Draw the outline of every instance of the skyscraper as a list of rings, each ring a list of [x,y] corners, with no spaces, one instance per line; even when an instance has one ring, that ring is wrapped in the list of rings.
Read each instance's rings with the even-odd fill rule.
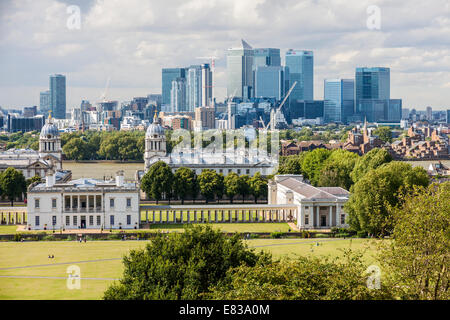
[[[253,67],[254,71],[258,66],[281,66],[281,64],[280,49],[272,48],[257,48],[253,50],[254,57],[253,60]]]
[[[252,70],[253,66],[253,50],[249,44],[242,39],[239,44],[233,47],[228,49],[227,56],[227,96],[235,95],[235,97],[239,97],[245,100],[246,99],[251,98],[253,86],[253,74]]]
[[[186,89],[187,107],[187,111],[194,112],[195,108],[199,107],[201,105],[202,81],[202,67],[199,65],[193,65],[187,68],[186,81]]]
[[[202,72],[201,73],[201,106],[213,106],[212,95],[212,87],[213,85],[212,72],[209,64],[202,64],[201,67]]]
[[[184,78],[177,78],[172,81],[171,95],[170,100],[170,107],[171,105],[170,111],[173,112],[179,112],[188,111],[187,105],[186,92],[186,79]]]
[[[48,114],[49,109],[50,111],[51,101],[51,95],[49,90],[42,92],[40,92],[40,104],[39,108],[41,113],[43,113],[46,117]]]
[[[286,65],[289,69],[289,86],[292,86],[293,82],[297,80],[297,85],[293,90],[289,98],[290,101],[301,100],[313,100],[314,96],[313,92],[314,78],[314,57],[312,51],[298,50],[289,49],[286,53]]]
[[[64,75],[56,74],[50,76],[50,104],[51,102],[50,108],[52,112],[52,117],[59,119],[66,119],[66,79]]]
[[[254,95],[255,98],[274,98],[277,100],[281,100],[286,92],[285,84],[286,74],[286,68],[279,66],[256,66],[254,73],[254,88],[255,86]]]
[[[354,99],[354,89],[355,81],[352,79],[324,79],[324,123],[333,122],[339,122],[346,123],[348,117],[352,116],[354,112],[354,108],[355,104]]]
[[[163,68],[162,71],[162,104],[163,106],[167,106],[171,104],[171,99],[172,81],[177,78],[185,78],[185,69],[183,68]]]

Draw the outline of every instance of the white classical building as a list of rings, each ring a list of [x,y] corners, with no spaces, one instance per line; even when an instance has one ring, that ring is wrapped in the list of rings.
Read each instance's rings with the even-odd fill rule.
[[[56,182],[54,173],[50,171],[46,178],[46,183],[35,183],[29,186],[27,207],[29,228],[37,230],[83,229],[87,228],[96,229],[139,229],[140,216],[139,205],[139,186],[135,183],[124,183],[123,171],[118,173],[115,180],[105,181],[83,178],[62,183]]]
[[[36,176],[44,177],[50,169],[58,172],[56,176],[58,181],[68,181],[71,177],[71,172],[62,170],[62,155],[61,140],[58,128],[49,116],[49,122],[43,126],[39,138],[39,150],[37,151],[30,149],[10,149],[0,153],[0,171],[5,171],[8,167],[12,167],[22,172],[26,179]]]
[[[179,167],[188,167],[198,175],[205,169],[211,169],[224,175],[233,172],[239,175],[244,174],[252,176],[257,172],[264,176],[271,175],[276,167],[278,160],[273,158],[266,152],[260,152],[255,149],[247,149],[243,148],[238,151],[230,151],[226,149],[219,152],[211,148],[203,150],[196,150],[189,147],[178,148],[170,154],[167,153],[167,143],[164,129],[157,121],[155,116],[155,121],[147,128],[145,140],[145,151],[144,155],[145,167],[144,169],[146,173],[153,164],[158,161],[162,161],[168,164],[174,173]]]
[[[273,180],[269,180],[268,191],[268,195],[269,205],[282,204],[293,204],[297,206],[297,226],[301,229],[319,229],[321,228],[328,229],[332,227],[347,227],[346,219],[347,215],[343,208],[344,204],[348,201],[349,195],[348,191],[339,187],[315,187],[303,181],[302,175],[276,175]]]

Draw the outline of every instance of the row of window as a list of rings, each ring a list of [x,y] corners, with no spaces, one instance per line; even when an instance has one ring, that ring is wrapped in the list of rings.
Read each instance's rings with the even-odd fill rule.
[[[35,208],[40,208],[40,200],[39,198],[35,198]],[[126,198],[126,206],[127,208],[131,208],[131,198]],[[58,199],[54,198],[52,200],[52,208],[56,208],[57,206],[57,200]],[[114,198],[110,198],[110,207],[113,208],[114,208],[115,204],[115,200]]]
[[[341,214],[340,220],[340,224],[345,224],[345,214]],[[305,225],[308,225],[309,223],[309,215],[305,215],[304,220]]]
[[[78,226],[78,216],[72,216],[73,226]],[[92,216],[89,216],[89,226],[94,226],[94,216],[90,215]],[[97,214],[96,219],[96,225],[99,226],[101,225],[101,216]],[[71,216],[66,216],[65,219],[65,224],[66,226],[70,226],[70,218]],[[35,225],[38,226],[40,225],[40,217],[36,215],[35,218]],[[57,223],[57,216],[52,216],[52,224],[54,227]],[[114,215],[110,215],[110,225],[114,225],[115,222]],[[131,215],[127,215],[126,217],[127,221],[127,225],[131,225]]]

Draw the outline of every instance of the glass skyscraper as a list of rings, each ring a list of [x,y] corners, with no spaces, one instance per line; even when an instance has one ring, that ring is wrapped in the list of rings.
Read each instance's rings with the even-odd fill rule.
[[[314,57],[312,51],[298,50],[289,49],[286,53],[286,65],[289,69],[289,87],[297,80],[297,85],[293,90],[289,98],[290,101],[301,100],[313,100],[314,96],[313,92],[314,78]]]
[[[227,96],[234,95],[245,100],[251,98],[253,87],[253,64],[254,52],[250,45],[243,40],[238,45],[228,49],[227,56]]]
[[[66,79],[64,75],[56,74],[50,76],[50,108],[52,112],[52,117],[59,119],[66,119]]]
[[[162,105],[166,106],[171,104],[171,97],[172,81],[176,79],[177,78],[185,78],[185,68],[163,68],[162,71]]]
[[[172,81],[172,82],[170,102],[170,107],[171,105],[170,111],[173,112],[178,112],[189,111],[187,107],[186,87],[186,79],[184,78],[177,78]]]
[[[254,57],[253,60],[253,68],[256,69],[256,67],[261,66],[281,66],[281,64],[280,49],[272,48],[257,48],[253,50]]]
[[[281,100],[284,96],[286,90],[285,86],[286,72],[286,68],[279,66],[257,66],[254,72],[255,77],[254,80],[254,88],[255,86],[254,95],[255,98],[274,98],[277,100]]]
[[[355,105],[354,98],[354,93],[355,81],[352,79],[324,79],[324,123],[333,122],[347,123],[347,118],[354,114],[354,109]]]
[[[193,65],[187,68],[186,80],[186,89],[187,107],[187,111],[194,112],[195,108],[199,107],[201,105],[202,83],[202,67],[199,65]]]
[[[48,91],[40,92],[40,112],[44,114],[47,118],[48,115],[48,112],[51,108],[51,95],[49,89]]]

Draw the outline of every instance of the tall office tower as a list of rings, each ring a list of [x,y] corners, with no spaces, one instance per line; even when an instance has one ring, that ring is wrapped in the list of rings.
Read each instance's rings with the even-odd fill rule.
[[[373,67],[375,68],[363,68],[356,68],[356,74],[355,78],[356,82],[356,99],[357,105],[359,100],[364,99],[369,99],[390,100],[390,68]]]
[[[446,113],[446,120],[447,124],[450,124],[450,110],[447,110]]]
[[[50,99],[52,115],[54,118],[61,119],[66,119],[66,80],[65,76],[59,74],[55,74],[50,76]]]
[[[401,118],[402,120],[406,120],[409,119],[409,114],[410,112],[408,108],[402,108],[401,113]]]
[[[195,108],[199,107],[201,103],[202,83],[202,67],[199,65],[193,65],[188,67],[186,71],[186,91],[187,107],[187,111],[194,112]]]
[[[212,95],[213,85],[212,72],[209,64],[202,64],[201,67],[201,106],[213,106]]]
[[[207,129],[214,129],[215,125],[215,111],[213,107],[199,107],[195,109],[195,127],[198,129],[206,130]]]
[[[239,44],[233,47],[228,49],[227,56],[227,95],[228,97],[234,94],[234,96],[245,100],[252,97],[253,81],[253,74],[252,70],[253,64],[253,50],[249,44],[242,39]]]
[[[426,112],[426,117],[428,121],[429,119],[429,121],[433,120],[432,113],[432,107],[428,106],[427,105]]]
[[[188,111],[187,108],[186,101],[187,103],[186,94],[186,79],[184,78],[177,78],[172,81],[171,96],[170,100],[171,102],[170,107],[171,105],[170,111],[173,112],[183,112]]]
[[[396,122],[400,122],[402,118],[402,99],[389,99],[387,111],[387,121]]]
[[[185,68],[163,68],[162,71],[162,105],[165,106],[171,105],[171,97],[172,81],[176,79],[177,78],[185,78]]]
[[[51,97],[49,89],[48,91],[40,92],[40,104],[39,108],[40,112],[47,116],[48,112],[50,109],[51,101]]]
[[[93,108],[91,103],[87,100],[82,100],[81,104],[80,105],[81,112],[93,111],[96,109],[94,108]]]
[[[355,81],[352,79],[324,79],[324,123],[333,122],[347,123],[347,119],[353,115],[355,103],[354,98],[354,91]]]
[[[279,66],[257,66],[254,71],[254,88],[255,86],[254,95],[255,98],[274,98],[277,100],[281,100],[286,92],[285,84],[286,72],[288,76],[287,68]]]
[[[289,70],[289,87],[297,80],[297,84],[291,93],[289,99],[290,101],[301,100],[313,100],[314,98],[313,90],[314,82],[314,57],[312,51],[298,50],[289,49],[286,53],[286,59],[285,63]]]
[[[280,49],[272,48],[257,48],[253,50],[254,57],[253,60],[253,67],[254,71],[258,66],[281,66],[281,64]]]

